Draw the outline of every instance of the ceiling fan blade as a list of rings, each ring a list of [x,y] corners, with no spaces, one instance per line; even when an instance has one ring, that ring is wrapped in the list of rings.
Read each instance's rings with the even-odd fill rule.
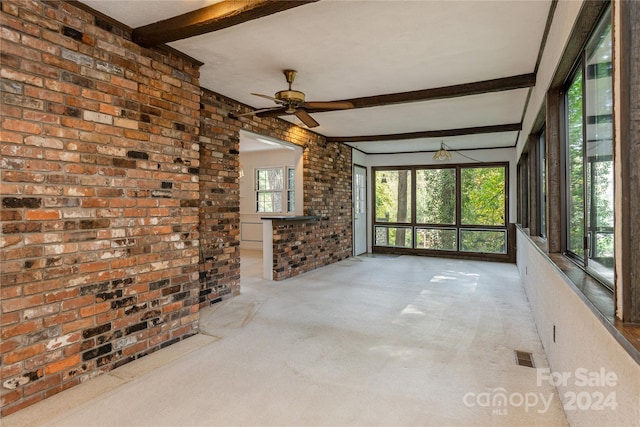
[[[351,102],[343,101],[321,102],[316,102],[310,101],[312,102],[305,102],[304,106],[313,109],[332,109],[336,110],[343,109],[351,109],[355,107]]]
[[[239,114],[232,112],[229,114],[236,118],[247,116],[250,116],[265,112],[276,110],[279,110],[283,107],[270,107],[272,108],[268,108],[260,109],[244,113]]]
[[[293,113],[287,113],[287,107],[276,107],[272,109],[269,109],[261,110],[255,115],[258,117],[278,117],[280,116],[292,114]]]
[[[281,104],[284,103],[280,100],[274,97],[262,94],[255,93],[251,93],[251,95],[257,96],[271,100],[277,103]]]
[[[309,128],[311,128],[319,126],[319,123],[312,118],[305,110],[299,109],[295,112],[296,117],[297,117]]]

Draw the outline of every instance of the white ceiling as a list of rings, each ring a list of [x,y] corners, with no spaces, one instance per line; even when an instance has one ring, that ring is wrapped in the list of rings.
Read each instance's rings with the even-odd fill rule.
[[[287,87],[282,70],[289,68],[299,71],[293,88],[305,92],[307,101],[330,101],[441,87],[534,73],[551,0],[471,1],[426,1],[322,0],[218,31],[168,43],[172,47],[203,62],[200,80],[201,86],[256,108],[275,107],[272,101],[251,95],[251,92],[271,95]],[[465,128],[520,123],[526,103],[528,88],[479,95],[311,114],[321,125],[312,130],[329,137],[379,135]],[[216,2],[201,0],[181,1],[175,0],[153,1],[83,0],[87,5],[133,28],[191,11]],[[351,143],[363,151],[372,153],[430,151],[438,149],[441,140],[458,149],[516,146],[517,131],[495,134],[471,135],[447,138]],[[296,122],[295,116],[283,116],[287,120]]]

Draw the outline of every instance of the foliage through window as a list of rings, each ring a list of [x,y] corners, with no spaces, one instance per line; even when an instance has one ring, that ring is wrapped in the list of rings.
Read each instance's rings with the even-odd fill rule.
[[[613,223],[614,200],[613,137],[612,58],[611,16],[608,10],[594,32],[568,85],[565,98],[566,110],[566,176],[567,236],[566,251],[589,271],[609,284],[613,285],[614,244]]]
[[[501,167],[488,167],[468,168],[464,167],[462,171],[461,183],[462,187],[461,191],[462,197],[462,215],[461,222],[465,225],[505,225],[505,206],[505,168]]]
[[[387,168],[374,168],[375,196],[374,246],[437,251],[457,251],[506,254],[506,223],[507,165],[495,165],[466,165],[439,167]]]

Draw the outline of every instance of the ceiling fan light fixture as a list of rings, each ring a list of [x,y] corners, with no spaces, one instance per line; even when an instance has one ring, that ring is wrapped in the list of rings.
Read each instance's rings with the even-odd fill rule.
[[[436,161],[451,160],[451,153],[446,150],[443,142],[441,142],[441,146],[439,150],[434,154],[433,159]]]

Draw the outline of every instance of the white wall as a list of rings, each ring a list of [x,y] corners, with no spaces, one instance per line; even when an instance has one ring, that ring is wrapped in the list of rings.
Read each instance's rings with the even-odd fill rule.
[[[262,249],[262,224],[261,217],[273,215],[301,215],[303,211],[302,147],[294,149],[273,149],[261,151],[242,152],[239,157],[244,176],[239,179],[240,191],[240,244],[242,248],[253,249]],[[255,187],[255,169],[266,167],[296,167],[296,213],[290,213],[285,212],[270,214],[256,212]]]
[[[565,406],[565,412],[570,424],[576,426],[637,426],[640,422],[640,366],[605,327],[604,322],[586,303],[570,281],[522,231],[517,231],[517,263],[535,320],[539,335],[547,356],[551,372],[572,375],[564,381],[557,381],[559,395]],[[598,387],[587,385],[582,386],[579,376],[584,372],[597,375],[603,372],[608,376],[615,385]],[[611,402],[617,404],[615,410],[605,405],[603,410],[591,409],[599,398],[598,392],[605,397],[612,396]],[[574,410],[571,406],[573,396],[581,397]],[[588,409],[579,410],[578,404],[589,404]],[[555,324],[555,342],[552,338]]]

